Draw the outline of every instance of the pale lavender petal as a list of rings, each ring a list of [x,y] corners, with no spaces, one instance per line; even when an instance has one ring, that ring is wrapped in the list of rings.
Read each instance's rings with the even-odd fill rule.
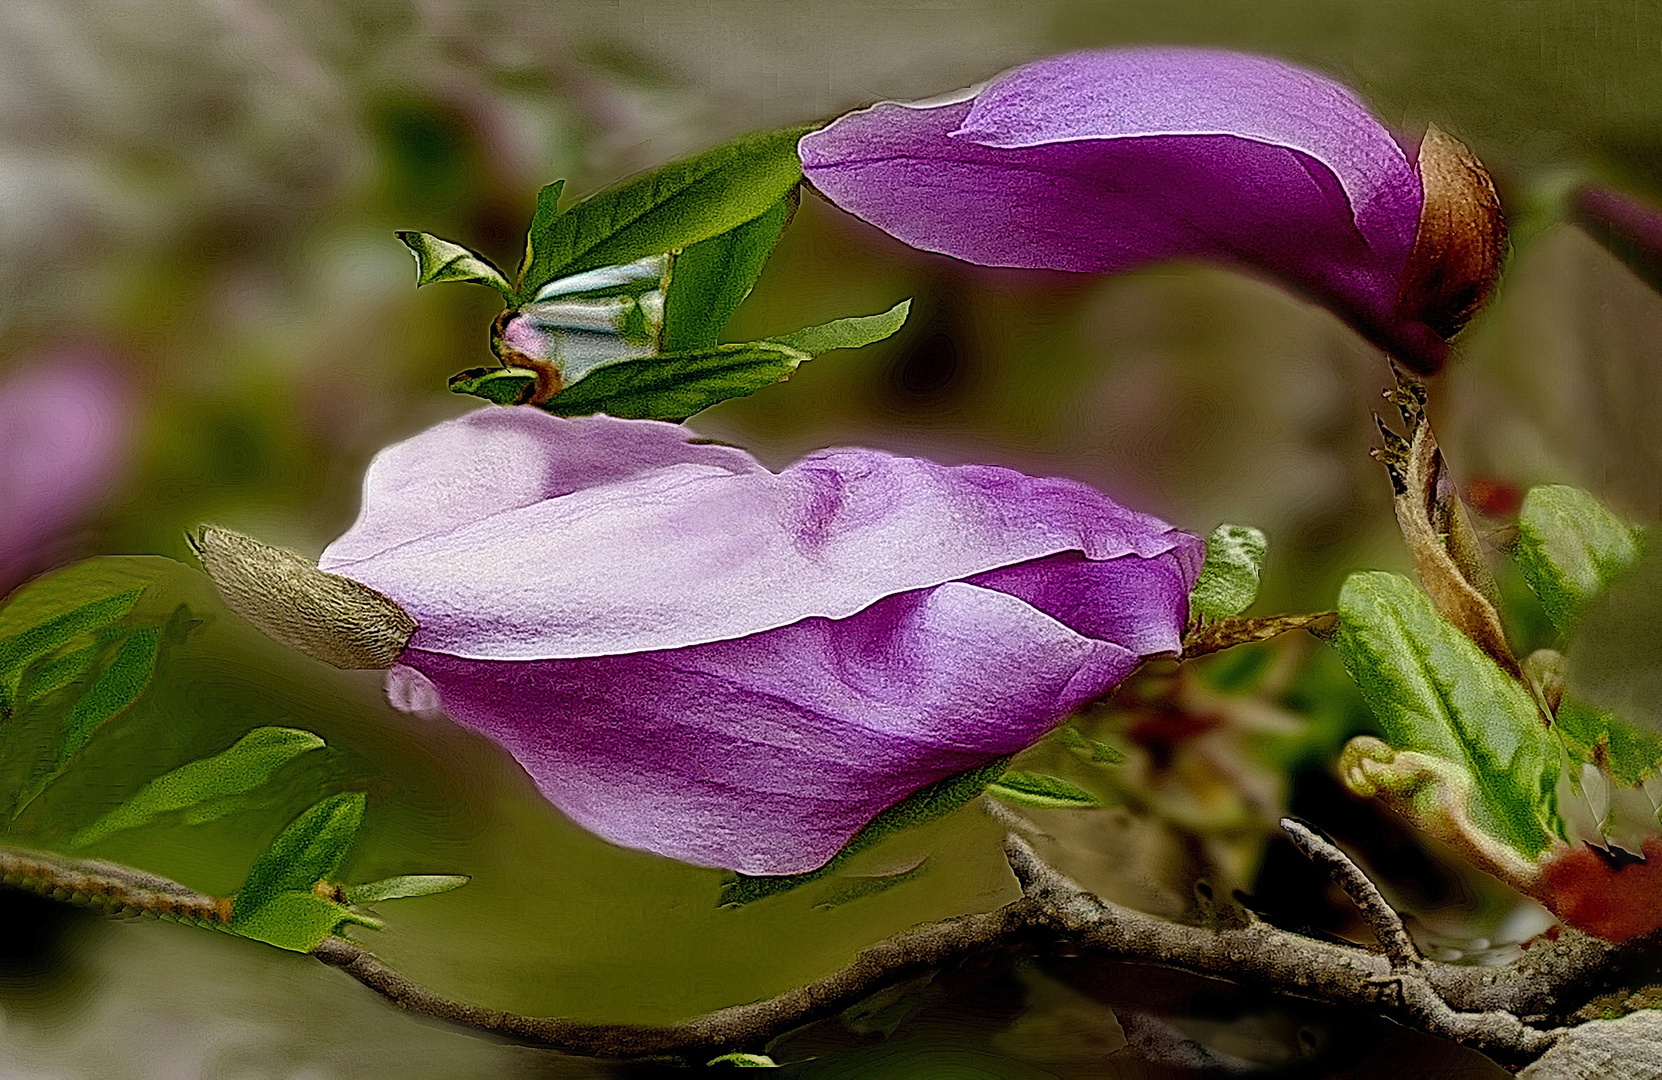
[[[568,420],[519,407],[482,411],[386,451],[373,467],[361,522],[326,551],[322,567],[373,586],[405,607],[420,625],[410,647],[478,659],[561,659],[658,650],[744,637],[814,617],[845,618],[892,594],[918,589],[1069,551],[1094,561],[1175,552],[1190,583],[1198,572],[1202,544],[1154,518],[1124,509],[1086,485],[1061,479],[1037,479],[995,466],[946,467],[865,450],[835,450],[809,456],[775,476],[738,451],[672,440],[669,424],[640,427],[657,459],[642,452],[624,464],[585,449],[608,444],[621,422],[602,417]],[[489,468],[456,463],[458,446],[473,463],[501,442],[510,442],[538,480],[496,480]],[[442,477],[428,480],[424,464]]]
[[[477,661],[412,649],[402,658],[436,684],[448,714],[505,746],[527,770],[545,796],[571,818],[609,840],[695,863],[761,874],[792,874],[821,866],[876,814],[924,785],[1015,752],[1035,741],[1066,712],[1112,687],[1136,666],[1140,654],[1115,642],[1081,634],[1011,595],[962,582],[888,597],[847,620],[811,619],[750,637],[660,652],[540,662]],[[1092,565],[1102,587],[1087,591],[1097,603],[1125,609],[1118,613],[1080,604],[1079,621],[1107,626],[1139,609],[1112,596],[1114,575],[1144,573],[1143,561],[1132,557]],[[1161,561],[1171,589],[1185,592],[1192,577],[1169,555]]]
[[[32,573],[46,568],[64,553],[68,536],[108,495],[121,469],[128,444],[132,401],[128,384],[114,364],[93,350],[77,350],[32,360],[8,374],[0,384],[0,595]]]
[[[511,409],[486,406],[380,451],[372,461],[365,480],[363,505],[357,523],[323,552],[320,568],[334,572],[413,540],[432,537],[489,516],[653,472],[672,465],[695,465],[716,472],[764,472],[763,468],[741,449],[694,441],[697,435],[678,425],[595,416],[576,424],[530,409]]]
[[[914,246],[983,264],[1092,272],[1120,272],[1161,258],[1194,257],[1220,260],[1277,275],[1327,303],[1366,332],[1387,341],[1408,332],[1396,325],[1395,305],[1418,223],[1422,195],[1417,171],[1385,128],[1344,87],[1314,73],[1268,58],[1194,49],[1131,49],[1076,53],[1027,65],[995,81],[969,100],[921,108],[885,103],[841,118],[800,141],[805,176],[833,202]]]

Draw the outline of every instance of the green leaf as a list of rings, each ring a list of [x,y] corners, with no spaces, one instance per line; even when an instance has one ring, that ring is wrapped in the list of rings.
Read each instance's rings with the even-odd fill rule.
[[[1072,809],[1098,807],[1104,804],[1095,795],[1070,782],[1054,776],[1024,771],[1013,770],[1004,774],[1002,778],[988,787],[988,794],[1012,803],[1031,807]]]
[[[309,889],[284,891],[271,896],[258,909],[239,915],[234,907],[230,930],[240,936],[297,952],[309,952],[325,938],[334,934],[343,924],[365,921],[362,915]]]
[[[1531,694],[1437,612],[1428,597],[1406,578],[1380,571],[1351,574],[1340,594],[1338,631],[1331,641],[1394,748],[1424,754],[1449,764],[1471,780],[1471,805],[1465,808],[1475,826],[1528,858],[1536,857],[1550,844],[1556,819],[1554,792],[1559,770],[1559,754]]]
[[[1517,540],[1510,553],[1559,632],[1567,635],[1585,606],[1639,560],[1640,548],[1637,532],[1614,516],[1591,494],[1570,486],[1555,485],[1531,488],[1520,510]]]
[[[1567,751],[1577,760],[1598,765],[1619,785],[1630,786],[1641,783],[1657,775],[1662,768],[1662,735],[1637,728],[1609,712],[1574,698],[1565,698],[1558,708],[1554,726],[1562,738]]]
[[[528,286],[528,272],[532,264],[538,260],[539,239],[549,235],[554,221],[560,214],[559,205],[565,184],[565,179],[558,179],[540,189],[527,236],[526,246],[517,275],[523,296],[533,293],[536,289]]]
[[[498,405],[518,405],[528,403],[535,391],[539,381],[537,373],[521,367],[496,367],[492,368],[472,368],[451,377],[448,384],[451,392],[479,397]]]
[[[159,643],[159,629],[142,625],[132,630],[121,639],[113,657],[69,710],[59,757],[60,767],[80,751],[101,727],[134,703],[153,679]]]
[[[673,420],[678,421],[729,398],[745,396],[785,378],[810,357],[807,353],[770,342],[719,345],[708,349],[660,355],[615,363],[598,369],[540,406],[556,415],[573,416],[604,412],[620,418]]]
[[[484,284],[495,288],[507,298],[512,298],[514,290],[504,274],[487,259],[465,247],[421,232],[400,231],[395,234],[415,255],[418,266],[417,286],[440,282],[463,282]]]
[[[1102,765],[1111,765],[1124,763],[1127,759],[1126,754],[1111,744],[1087,737],[1076,727],[1070,724],[1061,728],[1061,737],[1063,744],[1093,764]]]
[[[908,316],[911,301],[906,299],[885,312],[869,316],[844,318],[767,340],[813,355],[836,349],[857,348],[890,337],[903,326]]]
[[[1259,530],[1249,526],[1222,524],[1216,528],[1207,540],[1205,562],[1190,597],[1190,611],[1201,618],[1216,619],[1234,616],[1246,610],[1255,601],[1260,583],[1260,573],[1267,546],[1266,536]]]
[[[675,259],[665,299],[660,351],[674,353],[714,347],[725,324],[754,287],[794,208],[794,194],[777,202],[759,216],[717,236],[686,247]]]
[[[527,264],[519,292],[521,303],[554,278],[685,248],[722,234],[765,213],[793,190],[802,178],[795,146],[807,127],[748,135],[691,158],[680,160],[591,196],[562,212],[551,216],[541,197],[528,241]]]
[[[972,770],[953,775],[919,790],[877,815],[822,867],[796,875],[756,876],[738,874],[722,886],[719,902],[721,906],[739,906],[786,892],[835,872],[853,856],[899,831],[917,827],[946,816],[978,796],[1007,771],[1010,758],[1004,757]]]
[[[232,928],[256,916],[260,909],[282,894],[308,891],[335,873],[363,823],[367,799],[362,792],[346,792],[321,800],[285,828],[255,862],[233,900]]]
[[[324,740],[310,732],[291,728],[257,727],[220,754],[185,764],[144,785],[134,796],[73,836],[68,843],[71,848],[84,848],[120,831],[139,827],[166,813],[193,807],[215,798],[246,792],[266,782],[280,767],[301,754],[324,747]]]
[[[736,1067],[749,1067],[778,1068],[778,1065],[770,1056],[737,1052],[722,1055],[710,1060],[706,1065],[711,1066],[724,1064]]]
[[[470,877],[463,875],[404,875],[346,887],[342,890],[345,898],[350,904],[369,904],[387,900],[439,894],[462,887],[470,881]]]
[[[109,627],[127,615],[136,604],[143,591],[142,587],[97,599],[35,624],[16,634],[0,640],[0,716],[9,713],[15,700],[25,668],[35,661],[80,636]]]

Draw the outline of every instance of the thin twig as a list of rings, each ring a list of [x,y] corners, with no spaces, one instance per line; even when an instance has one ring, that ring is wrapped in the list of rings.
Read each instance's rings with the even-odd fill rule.
[[[230,900],[200,893],[164,877],[106,861],[74,859],[47,852],[0,848],[0,884],[68,903],[96,908],[112,913],[128,912],[194,923],[222,925],[230,920]]]
[[[1344,891],[1362,915],[1395,970],[1422,970],[1423,959],[1401,920],[1366,874],[1336,846],[1309,827],[1293,818],[1281,818],[1280,827],[1304,855],[1326,871]]]

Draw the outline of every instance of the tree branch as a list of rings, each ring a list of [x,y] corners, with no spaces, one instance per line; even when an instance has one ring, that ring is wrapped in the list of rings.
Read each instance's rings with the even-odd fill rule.
[[[1335,845],[1295,818],[1281,818],[1280,826],[1303,855],[1328,872],[1357,907],[1389,959],[1393,970],[1420,972],[1423,967],[1423,959],[1400,918],[1358,866]]]
[[[729,1050],[758,1050],[784,1032],[837,1014],[882,989],[989,954],[1016,956],[1071,955],[1157,966],[1288,995],[1363,1009],[1427,1033],[1464,1043],[1510,1064],[1538,1057],[1560,1035],[1525,1022],[1565,1020],[1624,977],[1642,978],[1656,943],[1635,951],[1567,932],[1556,941],[1535,943],[1518,962],[1503,968],[1465,968],[1418,960],[1409,966],[1402,941],[1390,946],[1396,956],[1301,936],[1263,923],[1217,930],[1173,922],[1101,900],[1043,861],[1024,839],[1012,831],[1004,848],[1024,895],[1000,909],[913,928],[864,950],[846,968],[763,1001],[733,1006],[682,1023],[662,1026],[594,1023],[560,1018],[528,1017],[450,1000],[409,980],[354,942],[328,937],[313,952],[320,961],[340,968],[400,1008],[518,1041],[571,1054],[615,1059],[670,1058],[699,1062]],[[0,848],[0,883],[68,902],[223,926],[231,903],[156,876],[115,864]],[[1378,898],[1378,892],[1343,854],[1305,828],[1317,858],[1360,896]],[[1381,898],[1369,922],[1383,938],[1392,938],[1402,925]]]

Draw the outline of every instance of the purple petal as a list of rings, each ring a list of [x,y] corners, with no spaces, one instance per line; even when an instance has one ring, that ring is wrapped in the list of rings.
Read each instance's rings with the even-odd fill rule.
[[[1267,58],[1199,49],[1132,49],[1074,53],[1018,68],[966,100],[932,105],[878,104],[804,137],[800,145],[805,175],[833,202],[914,246],[983,264],[1113,273],[1164,258],[1197,257],[1222,260],[1277,275],[1328,303],[1365,331],[1388,341],[1404,331],[1395,326],[1395,305],[1422,207],[1418,174],[1389,133],[1346,88],[1317,74]]]
[[[564,659],[661,650],[745,637],[815,617],[846,618],[887,597],[1066,552],[1097,561],[1174,553],[1189,582],[1199,570],[1201,543],[1156,519],[1124,509],[1082,483],[1033,478],[992,466],[947,467],[863,450],[832,450],[809,456],[776,476],[736,449],[692,444],[691,434],[670,425],[598,417],[569,420],[518,407],[481,410],[384,451],[371,468],[361,521],[326,551],[319,565],[377,588],[406,608],[419,624],[410,648],[484,660]]]
[[[1148,561],[1132,555],[1100,563],[1060,556],[983,576],[980,584],[952,583],[887,597],[846,620],[813,618],[741,639],[628,655],[530,662],[477,661],[412,648],[402,659],[432,680],[451,716],[501,743],[525,767],[546,797],[574,820],[609,840],[695,863],[759,874],[794,874],[824,865],[870,818],[922,786],[1026,747],[1071,709],[1111,688],[1136,666],[1141,652],[1095,632],[1119,631],[1161,648],[1173,645],[1194,573],[1176,549]],[[1007,586],[1057,603],[1050,616],[1002,589]]]
[[[31,361],[0,380],[0,595],[34,572],[50,566],[64,551],[68,535],[94,510],[113,485],[127,449],[131,403],[128,385],[112,363],[92,351],[71,351]]]

